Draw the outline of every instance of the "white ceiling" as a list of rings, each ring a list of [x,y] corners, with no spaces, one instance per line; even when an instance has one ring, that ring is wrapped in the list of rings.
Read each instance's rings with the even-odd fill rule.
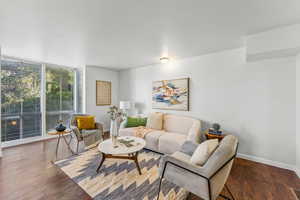
[[[300,23],[300,0],[294,0],[0,0],[0,44],[4,53],[13,56],[35,59],[60,64],[75,65],[84,64],[115,68],[119,69],[146,65],[158,62],[160,56],[167,54],[175,59],[195,56],[224,49],[243,46],[243,36],[279,26]]]

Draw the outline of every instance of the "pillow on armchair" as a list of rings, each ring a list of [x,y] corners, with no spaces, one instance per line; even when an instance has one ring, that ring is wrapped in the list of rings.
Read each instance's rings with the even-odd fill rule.
[[[95,129],[95,117],[93,116],[77,116],[76,119],[77,123],[77,126],[79,130],[86,129]]]
[[[211,140],[206,140],[206,141],[198,145],[198,146],[195,151],[192,155],[191,160],[190,158],[191,163],[192,163],[196,165],[203,166],[209,158],[211,154],[215,151],[219,144],[218,139],[209,139]]]

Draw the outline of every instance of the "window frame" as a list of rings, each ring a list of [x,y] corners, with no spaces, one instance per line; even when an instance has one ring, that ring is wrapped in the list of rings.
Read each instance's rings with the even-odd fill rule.
[[[2,60],[9,60],[18,62],[22,62],[30,64],[40,65],[41,67],[41,77],[40,88],[41,86],[40,93],[40,102],[41,124],[41,136],[37,136],[26,138],[13,140],[9,141],[1,141],[1,136],[0,139],[0,143],[2,142],[2,144],[11,143],[15,144],[22,143],[22,140],[27,140],[31,138],[33,141],[37,137],[46,137],[48,131],[46,127],[46,112],[47,114],[46,107],[46,68],[47,66],[73,70],[74,75],[73,94],[73,112],[76,113],[78,112],[78,98],[80,98],[79,91],[78,92],[80,82],[79,84],[78,80],[79,72],[78,67],[74,67],[63,65],[56,64],[28,59],[10,56],[4,55],[0,55],[0,70],[2,70],[1,66]],[[0,118],[0,123],[2,123],[2,118]],[[2,84],[0,80],[0,85],[2,88]],[[61,111],[62,113],[66,111]],[[1,105],[2,101],[0,104]]]
[[[44,96],[45,94],[45,113],[45,132],[49,131],[47,129],[47,121],[46,117],[47,113],[54,114],[72,114],[77,113],[77,91],[78,84],[77,79],[77,75],[78,71],[77,68],[66,67],[66,66],[54,64],[45,64],[45,76],[44,80],[45,84],[44,90],[45,88]],[[46,109],[47,101],[46,103],[47,98],[46,93],[46,86],[47,80],[46,76],[47,72],[47,67],[50,68],[62,69],[69,70],[73,73],[73,110],[64,110],[62,109],[58,111],[57,110],[53,111],[47,111]],[[60,103],[62,103],[61,101]],[[48,133],[44,133],[46,134]]]
[[[24,121],[23,123],[24,118],[28,113],[24,112],[26,113],[21,112],[20,115],[15,117],[11,116],[12,117],[8,116],[7,118],[15,119],[19,119],[20,121],[19,133],[20,137],[19,139],[11,140],[6,141],[2,142],[2,134],[0,139],[3,144],[4,144],[7,142],[23,140],[29,138],[39,137],[43,136],[43,127],[41,122],[40,127],[41,134],[37,136],[25,137],[23,137],[24,129],[23,130]],[[1,60],[1,71],[2,69],[2,62],[3,60],[12,62],[16,62],[24,64],[28,64],[37,65],[41,67],[42,67],[42,63],[37,62],[30,60],[21,59],[13,57],[5,56],[0,56]],[[42,80],[42,71],[40,70],[40,93],[40,99],[41,101],[42,92],[42,84],[41,86]],[[41,116],[41,121],[42,119],[42,111],[41,102],[40,103],[40,107],[39,112]],[[1,104],[1,108],[0,115],[2,116],[2,101]],[[3,118],[1,117],[1,129],[2,127],[2,122]],[[2,88],[2,83],[0,78],[0,84]],[[2,132],[2,130],[0,131]]]

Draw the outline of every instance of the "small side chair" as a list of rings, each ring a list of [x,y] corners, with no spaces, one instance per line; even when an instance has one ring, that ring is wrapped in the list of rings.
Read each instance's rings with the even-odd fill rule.
[[[74,114],[73,113],[70,124],[72,126],[70,127],[76,136],[77,140],[77,144],[76,151],[78,154],[79,142],[84,141],[85,145],[85,146],[89,146],[99,141],[103,140],[104,131],[103,130],[103,124],[99,123],[100,122],[95,122],[95,129],[79,129],[77,125],[77,122],[76,117],[81,116],[91,116],[87,114]]]
[[[226,184],[227,179],[229,175],[235,158],[237,153],[238,145],[238,141],[236,137],[232,135],[228,135],[221,141],[218,147],[203,166],[199,166],[191,163],[190,160],[191,156],[184,153],[178,151],[171,155],[166,155],[162,157],[160,164],[160,179],[158,195],[158,200],[162,184],[162,180],[163,178],[181,187],[205,200],[216,200],[219,196],[225,199],[229,200],[231,199],[221,194],[220,194],[224,186],[228,191],[232,199],[233,200],[235,199]]]

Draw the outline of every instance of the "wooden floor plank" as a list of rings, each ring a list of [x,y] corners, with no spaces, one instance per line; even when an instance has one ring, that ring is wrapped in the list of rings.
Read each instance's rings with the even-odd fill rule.
[[[58,168],[52,162],[55,158],[56,139],[52,139],[44,141],[3,149],[3,157],[0,161],[0,199],[11,200],[38,200],[43,199],[52,200],[71,200],[76,199],[89,200],[91,197]],[[237,200],[295,200],[295,196],[292,191],[292,188],[300,189],[300,181],[294,172],[243,159],[236,159],[227,183],[231,191]],[[59,150],[59,160],[71,156],[65,144],[63,144]],[[200,199],[192,194],[190,200],[198,200]],[[225,190],[227,196],[229,195]]]

